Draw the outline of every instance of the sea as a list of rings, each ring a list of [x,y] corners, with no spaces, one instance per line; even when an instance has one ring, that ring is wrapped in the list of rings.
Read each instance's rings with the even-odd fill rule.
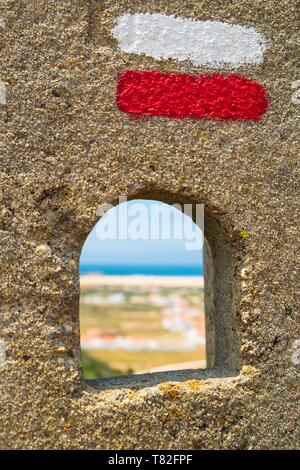
[[[182,265],[178,266],[174,265],[114,265],[84,264],[80,264],[80,274],[83,275],[83,274],[96,273],[107,275],[146,275],[169,276],[203,276],[203,266],[186,265]]]

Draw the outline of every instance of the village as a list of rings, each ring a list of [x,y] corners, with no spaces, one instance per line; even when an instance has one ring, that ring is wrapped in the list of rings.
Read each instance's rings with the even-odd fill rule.
[[[164,353],[169,353],[170,359],[174,365],[189,362],[199,367],[205,365],[205,322],[203,302],[203,287],[195,287],[195,279],[191,283],[191,287],[179,287],[171,285],[160,287],[148,279],[139,284],[132,285],[132,278],[127,285],[125,275],[121,285],[105,285],[105,276],[103,276],[98,286],[87,284],[84,279],[81,283],[81,327],[82,331],[81,346],[85,353],[95,357],[104,358],[108,354],[111,363],[115,366],[114,354],[118,357],[123,350],[124,365],[127,357],[125,353],[138,353],[139,358],[151,356],[151,353],[159,353],[161,357],[158,365],[156,360],[154,366],[163,366]],[[131,361],[126,365],[136,373],[136,368]],[[120,368],[120,359],[117,364]],[[143,373],[146,368],[142,367]]]

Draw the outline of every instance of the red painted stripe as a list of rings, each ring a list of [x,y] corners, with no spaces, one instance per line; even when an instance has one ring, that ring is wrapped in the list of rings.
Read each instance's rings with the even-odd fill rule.
[[[143,71],[125,70],[119,77],[117,89],[117,105],[121,111],[134,115],[163,116],[180,119],[184,117],[218,119],[226,120],[230,119],[243,121],[248,120],[259,121],[268,108],[266,91],[261,85],[242,76],[234,75],[222,75],[218,74],[194,76],[182,73],[180,74],[162,73],[158,71]]]

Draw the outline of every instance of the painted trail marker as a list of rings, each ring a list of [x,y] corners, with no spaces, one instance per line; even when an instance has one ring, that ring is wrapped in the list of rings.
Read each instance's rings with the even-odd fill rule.
[[[245,121],[246,120],[259,121],[268,108],[266,91],[260,84],[238,75],[223,75],[219,74],[194,76],[183,73],[179,74],[167,73],[162,73],[158,71],[144,71],[126,70],[120,75],[117,90],[117,105],[121,111],[134,115],[161,116],[180,119],[188,117],[199,119],[203,118],[228,120],[229,119]]]
[[[138,54],[144,54],[155,59],[174,59],[180,62],[190,60],[195,66],[206,66],[215,68],[222,67],[237,68],[243,65],[252,64],[261,64],[263,60],[263,55],[266,49],[266,40],[263,34],[259,32],[254,28],[215,21],[202,21],[160,14],[125,14],[117,18],[117,24],[111,31],[112,35],[117,39],[119,48],[124,52]]]
[[[0,80],[0,105],[5,105],[6,103],[6,86],[4,82]],[[0,19],[0,28],[4,28],[5,26],[5,22],[3,18],[1,16]]]
[[[224,120],[259,121],[268,108],[266,91],[260,84],[238,75],[209,74],[196,76],[183,73],[178,74],[147,70],[125,70],[118,78],[116,103],[121,111],[134,115],[160,116],[179,119],[188,117],[198,119],[203,118]],[[144,55],[159,59],[174,59],[180,62],[188,60],[197,66],[222,67],[236,68],[245,65],[262,63],[266,44],[265,36],[253,28],[214,21],[202,21],[160,14],[147,14],[125,14],[117,18],[117,22],[111,33],[117,39],[119,48],[126,53]]]

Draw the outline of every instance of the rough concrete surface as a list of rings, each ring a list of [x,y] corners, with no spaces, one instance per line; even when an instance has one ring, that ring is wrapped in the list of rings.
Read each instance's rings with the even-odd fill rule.
[[[287,449],[300,447],[300,361],[297,346],[300,335],[297,265],[297,250],[299,246],[299,186],[297,165],[299,149],[299,104],[293,97],[292,83],[300,79],[299,58],[296,50],[299,4],[296,0],[202,0],[101,1],[91,0],[0,0],[1,80],[6,86],[6,104],[1,100],[0,182],[1,186],[0,226],[1,283],[0,304],[0,449]],[[205,204],[207,237],[216,269],[214,288],[217,327],[216,368],[208,372],[190,371],[85,383],[80,369],[79,302],[78,263],[82,244],[97,220],[96,209],[104,202],[116,202],[120,194],[132,198],[149,197],[168,202],[200,202]],[[115,102],[117,75],[125,69],[159,70],[168,72],[209,73],[211,69],[172,60],[161,60],[121,52],[110,32],[119,14],[137,12],[156,12],[203,20],[214,20],[254,27],[264,33],[268,43],[262,65],[244,65],[236,72],[260,83],[267,89],[270,107],[260,122],[231,122],[187,119],[181,120],[158,118],[132,119],[118,109]]]

